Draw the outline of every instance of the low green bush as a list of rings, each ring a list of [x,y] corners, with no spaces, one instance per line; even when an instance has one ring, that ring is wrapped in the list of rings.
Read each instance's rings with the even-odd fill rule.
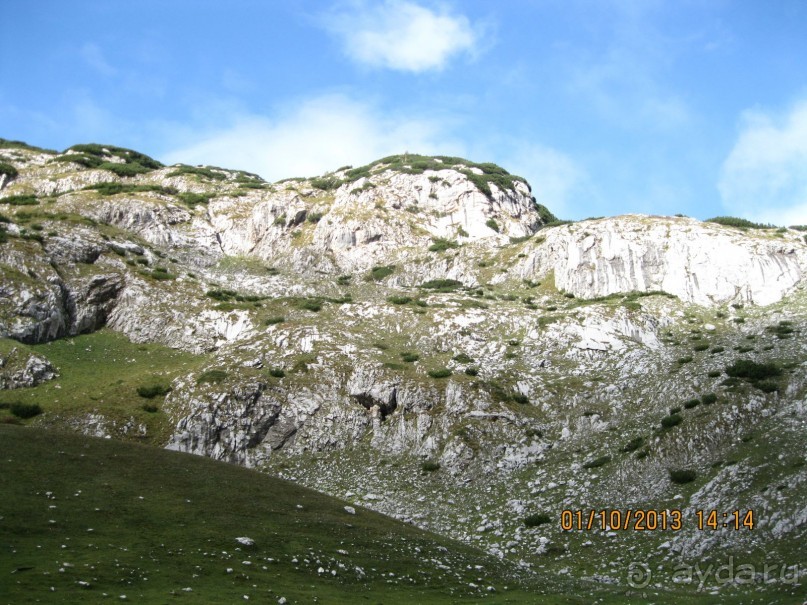
[[[526,405],[530,403],[530,401],[528,397],[527,396],[520,393],[514,393],[512,397],[512,398],[515,402],[519,404]]]
[[[300,304],[300,308],[313,312],[319,312],[322,308],[323,305],[321,300],[311,298],[303,300]]]
[[[626,445],[621,448],[621,451],[626,453],[635,451],[641,447],[644,443],[644,437],[638,436],[631,439]]]
[[[267,325],[273,325],[277,324],[282,323],[285,321],[285,317],[281,316],[277,316],[275,317],[271,317],[264,320],[264,324]]]
[[[683,417],[679,413],[674,413],[669,415],[662,418],[661,422],[661,426],[666,429],[668,429],[678,425],[683,421]]]
[[[464,371],[465,374],[469,376],[477,376],[479,372],[478,368],[474,367],[467,367]]]
[[[0,198],[0,204],[6,204],[11,205],[18,206],[39,205],[39,202],[35,196],[31,195],[14,195],[3,198]]]
[[[424,289],[429,289],[446,292],[456,290],[462,286],[462,282],[451,279],[438,279],[425,282],[419,286]]]
[[[696,476],[696,472],[694,470],[686,469],[669,469],[669,476],[672,483],[679,484],[684,484],[689,483],[695,480]]]
[[[733,377],[742,378],[751,381],[755,381],[777,377],[781,376],[782,372],[781,368],[776,364],[771,362],[761,363],[746,359],[737,361],[731,365],[726,367],[725,371],[728,376]]]
[[[429,251],[436,252],[443,252],[449,249],[455,249],[459,247],[459,244],[455,241],[442,238],[434,238],[432,245],[429,246]]]
[[[690,399],[684,403],[684,408],[687,409],[692,409],[696,407],[701,404],[701,400],[699,399]]]
[[[268,372],[271,377],[278,378],[284,378],[286,374],[284,370],[280,368],[270,368]]]
[[[487,227],[498,233],[500,232],[500,228],[496,220],[492,218],[490,218],[485,223]]]
[[[537,527],[541,525],[552,523],[552,519],[550,515],[546,513],[538,513],[527,516],[523,520],[523,522],[526,527]]]
[[[452,358],[455,362],[465,364],[474,362],[474,359],[469,356],[463,352],[457,354]]]
[[[721,225],[735,227],[743,229],[768,229],[776,227],[771,224],[756,223],[748,220],[736,217],[718,216],[706,220],[705,222],[715,223]]]
[[[452,371],[447,368],[437,368],[439,369],[434,369],[427,371],[428,375],[432,378],[439,379],[448,377],[452,375]]]
[[[393,304],[400,305],[404,305],[410,303],[412,300],[412,298],[407,296],[402,296],[392,295],[387,298],[387,301]]]
[[[434,461],[429,460],[424,462],[421,467],[424,472],[434,472],[440,469],[441,465]]]
[[[370,274],[370,278],[375,281],[379,281],[393,274],[395,270],[395,265],[390,265],[388,266],[375,266],[371,269]]]
[[[36,416],[44,412],[39,404],[24,403],[20,402],[10,403],[9,408],[12,414],[17,417],[23,419],[28,419]]]
[[[0,162],[0,175],[6,175],[10,179],[14,178],[18,176],[18,172],[16,168],[12,165],[8,163],[4,162]]]
[[[706,405],[710,405],[716,403],[718,399],[717,395],[713,393],[708,393],[704,395],[701,398],[702,403]]]
[[[208,167],[195,166],[185,165],[183,164],[175,167],[171,172],[166,175],[169,177],[174,177],[186,175],[190,175],[197,176],[212,180],[221,181],[226,179],[226,173],[215,171]]]
[[[137,393],[141,398],[152,399],[158,396],[165,396],[173,389],[167,385],[156,383],[157,384],[144,385],[137,388]]]
[[[403,361],[408,363],[412,363],[419,360],[420,358],[419,354],[411,352],[401,352],[400,356]]]

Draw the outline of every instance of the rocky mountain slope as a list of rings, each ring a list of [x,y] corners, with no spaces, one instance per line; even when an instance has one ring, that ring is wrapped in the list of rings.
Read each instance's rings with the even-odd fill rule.
[[[807,242],[799,229],[741,229],[679,217],[622,216],[561,224],[535,200],[527,183],[494,165],[446,157],[392,156],[359,168],[346,167],[320,177],[265,183],[256,175],[211,167],[165,166],[131,150],[85,144],[57,153],[5,141],[1,154],[0,336],[10,339],[3,350],[1,402],[41,406],[32,423],[67,425],[95,434],[144,439],[164,446],[259,468],[476,545],[534,568],[651,591],[676,586],[713,595],[797,594],[807,528],[807,473],[804,456],[807,352],[803,337],[807,314]],[[123,377],[138,362],[137,344],[163,345],[196,356],[149,370],[138,389],[121,387],[114,410],[96,399],[67,408],[56,387],[69,389],[70,359],[50,367],[47,343],[102,329],[123,334],[134,344],[97,363]],[[563,510],[681,510],[685,522],[679,531],[619,531],[613,527],[564,531],[560,525]],[[679,566],[709,561],[718,566],[730,555],[761,570],[762,561],[784,571],[773,579],[755,574],[752,584],[678,576]],[[754,511],[755,529],[697,528],[697,510]],[[646,578],[631,581],[627,569],[647,571]]]

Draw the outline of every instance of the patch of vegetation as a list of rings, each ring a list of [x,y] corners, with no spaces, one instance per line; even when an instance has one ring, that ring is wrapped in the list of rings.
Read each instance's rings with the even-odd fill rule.
[[[314,298],[308,298],[300,301],[300,308],[313,312],[319,312],[322,308],[323,304],[322,300]]]
[[[449,249],[454,249],[459,248],[459,244],[455,241],[442,238],[433,238],[433,243],[429,246],[428,250],[434,252],[443,252]]]
[[[669,477],[671,481],[676,484],[686,484],[691,482],[695,480],[696,476],[696,472],[694,470],[686,469],[669,469]]]
[[[226,371],[219,369],[212,369],[204,372],[198,377],[196,383],[199,384],[217,384],[223,382],[228,377],[228,373]]]
[[[498,233],[500,232],[500,228],[496,220],[492,218],[490,218],[485,223],[487,227]]]
[[[281,368],[269,368],[268,373],[271,377],[276,378],[284,378],[286,374],[284,370]]]
[[[395,265],[389,265],[387,266],[375,266],[370,270],[369,278],[375,281],[379,281],[393,274],[395,270]]]
[[[715,223],[726,226],[734,227],[742,229],[768,229],[775,228],[775,226],[771,224],[756,223],[748,220],[736,217],[718,216],[706,220],[705,222]]]
[[[452,371],[447,368],[438,368],[436,369],[430,369],[427,373],[431,378],[438,379],[446,378],[452,375]]]
[[[404,305],[410,303],[412,300],[412,298],[408,296],[404,296],[392,295],[387,298],[387,301],[393,304],[398,305]]]
[[[440,469],[441,465],[433,460],[428,460],[423,463],[421,468],[425,472],[430,472],[428,473],[434,472]]]
[[[665,429],[669,429],[674,427],[678,425],[683,421],[683,417],[677,413],[673,413],[661,419],[661,427]]]
[[[464,371],[465,374],[469,376],[477,376],[480,370],[476,367],[467,367]]]
[[[589,469],[601,467],[611,461],[611,455],[604,455],[588,461],[583,464],[583,468]]]
[[[416,353],[412,352],[400,352],[400,356],[403,361],[408,363],[412,363],[420,359],[420,355]]]
[[[165,396],[173,389],[168,385],[157,383],[144,385],[137,388],[137,393],[141,398],[152,399],[159,396]]]
[[[464,364],[473,363],[475,360],[463,352],[462,353],[457,354],[452,358],[455,362]]]
[[[41,414],[43,411],[39,404],[33,403],[14,402],[10,404],[9,409],[12,414],[17,417],[23,419],[29,419]]]
[[[643,445],[645,440],[644,437],[638,436],[633,438],[624,446],[621,449],[622,452],[627,453],[632,452],[639,449]]]
[[[199,205],[207,205],[213,196],[210,194],[200,194],[187,192],[177,193],[177,198],[188,207],[193,208]]]
[[[306,218],[307,222],[314,224],[318,223],[322,218],[324,214],[320,212],[311,212],[313,213],[308,213]]]
[[[527,516],[523,520],[523,522],[526,527],[537,527],[542,525],[551,523],[552,519],[550,515],[546,513],[538,513]]]
[[[10,179],[16,178],[18,176],[18,172],[16,168],[12,165],[8,163],[4,162],[0,162],[0,175],[6,175]]]
[[[96,184],[90,185],[84,188],[84,190],[96,190],[100,195],[108,196],[125,193],[153,192],[165,195],[177,195],[177,190],[172,188],[157,185],[141,184],[128,184],[116,182],[102,182]]]
[[[264,324],[267,325],[274,325],[285,322],[286,318],[282,316],[274,316],[268,318],[264,320]]]
[[[146,155],[136,151],[116,146],[93,144],[82,144],[73,146],[64,152],[88,158],[98,158],[102,162],[92,167],[110,171],[121,177],[128,177],[148,172],[163,167],[161,163]],[[107,161],[111,158],[123,159],[123,163]],[[97,160],[86,159],[91,164]],[[57,161],[61,158],[55,158]],[[68,161],[76,161],[72,159]]]
[[[462,282],[451,279],[437,279],[435,280],[431,280],[423,283],[418,287],[425,289],[429,289],[441,292],[449,292],[462,287]]]
[[[336,176],[324,176],[326,177],[315,178],[311,179],[310,183],[313,188],[325,191],[335,190],[346,182]]]
[[[222,181],[226,179],[226,174],[205,166],[193,166],[182,164],[174,167],[174,168],[171,172],[167,174],[167,177],[175,177],[187,175],[198,176],[209,180]]]
[[[3,198],[0,198],[0,204],[6,204],[15,206],[19,206],[38,205],[39,202],[35,196],[31,195],[14,195]]]
[[[702,403],[706,405],[710,405],[716,403],[718,399],[717,395],[714,393],[708,393],[704,395],[701,398]]]
[[[759,381],[778,377],[782,375],[782,370],[776,363],[770,362],[760,363],[748,359],[744,360],[739,360],[724,369],[726,373],[729,377],[741,378],[753,383]]]
[[[683,407],[686,409],[692,409],[696,407],[701,404],[701,400],[699,399],[691,399],[685,402]]]

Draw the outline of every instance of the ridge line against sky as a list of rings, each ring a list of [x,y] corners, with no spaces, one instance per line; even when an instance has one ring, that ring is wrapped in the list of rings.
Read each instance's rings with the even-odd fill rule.
[[[537,198],[557,215],[575,219],[632,212],[710,216],[731,215],[782,225],[807,223],[807,37],[807,3],[797,0],[773,3],[721,0],[666,2],[658,0],[512,0],[505,2],[414,0],[298,0],[282,3],[235,0],[224,5],[211,0],[125,3],[78,0],[73,2],[8,0],[0,29],[0,136],[60,150],[78,142],[98,142],[135,148],[163,161],[219,165],[256,172],[268,180],[319,174],[347,164],[358,165],[395,153],[447,154],[497,163],[529,180]]]

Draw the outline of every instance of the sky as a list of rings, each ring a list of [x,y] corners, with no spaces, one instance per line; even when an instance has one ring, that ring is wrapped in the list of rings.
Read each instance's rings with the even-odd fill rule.
[[[320,174],[347,165],[358,166],[395,153],[458,155],[479,162],[494,162],[530,181],[535,197],[561,218],[573,219],[629,213],[684,214],[698,218],[733,215],[776,225],[807,224],[807,4],[804,0],[746,1],[716,0],[505,0],[498,2],[475,0],[140,0],[136,2],[73,0],[4,0],[0,31],[0,136],[60,151],[76,143],[94,142],[133,148],[167,163],[207,164],[256,172],[268,180]]]

